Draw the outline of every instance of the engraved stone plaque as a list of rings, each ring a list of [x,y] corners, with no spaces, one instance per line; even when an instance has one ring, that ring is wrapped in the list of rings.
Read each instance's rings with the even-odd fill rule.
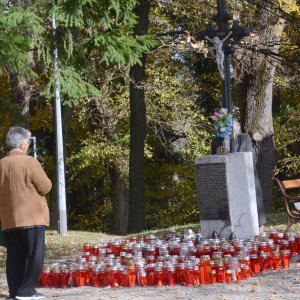
[[[233,231],[238,238],[252,238],[259,233],[254,174],[252,152],[237,152],[224,155],[213,155],[195,158],[196,170],[196,179],[198,202],[200,213],[200,219],[201,233],[207,237],[211,237],[214,231],[219,237],[228,239]]]
[[[229,218],[229,208],[227,188],[226,175],[226,165],[225,160],[224,162],[214,163],[205,163],[196,165],[196,178],[198,199],[198,203],[200,210],[200,219],[203,220],[219,220],[217,219],[228,220]]]

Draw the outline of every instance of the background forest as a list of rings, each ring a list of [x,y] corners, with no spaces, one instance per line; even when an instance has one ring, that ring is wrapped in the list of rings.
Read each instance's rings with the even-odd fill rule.
[[[106,0],[8,1],[0,0],[1,7],[0,16],[0,149],[1,157],[5,155],[4,141],[8,128],[16,125],[28,127],[37,139],[37,154],[47,173],[55,183],[55,147],[53,49],[58,49],[66,170],[68,225],[70,229],[111,232],[122,234],[186,223],[198,222],[199,214],[196,197],[194,158],[210,154],[210,142],[215,133],[208,117],[221,107],[221,81],[217,68],[213,48],[198,37],[216,13],[216,0],[138,0]],[[300,176],[300,94],[299,77],[300,13],[299,0],[226,0],[228,9],[241,24],[251,29],[251,34],[235,46],[232,58],[233,97],[235,116],[241,121],[242,131],[251,134],[258,156],[258,169],[268,211],[281,209],[281,205],[272,186],[272,175],[293,178]],[[57,207],[55,187],[49,200],[52,227],[57,228]],[[57,29],[54,37],[51,21],[55,12]]]

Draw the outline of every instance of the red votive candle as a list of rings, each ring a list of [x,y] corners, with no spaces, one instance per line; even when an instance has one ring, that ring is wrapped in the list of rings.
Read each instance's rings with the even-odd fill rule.
[[[211,263],[210,256],[208,255],[202,255],[200,259],[200,282],[203,284],[208,284],[210,283],[210,279]]]
[[[61,288],[65,288],[69,287],[70,273],[71,272],[67,269],[63,269],[60,274],[59,279],[59,285]]]
[[[118,268],[115,266],[114,266],[110,268],[109,273],[109,286],[113,287],[112,288],[120,286],[118,284],[119,281],[118,280]]]
[[[231,270],[226,270],[225,275],[225,279],[226,283],[230,284],[231,282],[232,284],[232,274]]]
[[[185,286],[193,286],[194,280],[194,273],[193,266],[191,265],[187,265],[185,269]]]
[[[282,269],[288,269],[290,266],[290,251],[288,250],[282,250],[280,255],[281,257],[281,263]]]
[[[128,270],[125,268],[122,269],[122,274],[120,280],[119,278],[120,282],[119,280],[121,286],[124,287],[128,287],[129,285]]]
[[[154,286],[155,282],[154,277],[154,269],[155,265],[154,264],[150,264],[146,266],[147,283],[148,285],[153,286]]]
[[[274,253],[272,256],[272,269],[276,271],[278,271],[280,267],[280,263],[281,259],[279,253]]]
[[[176,282],[177,284],[181,284],[184,283],[185,279],[185,276],[184,263],[177,263],[176,268]]]
[[[130,265],[127,272],[128,276],[128,286],[130,287],[134,287],[136,283],[136,275],[137,275],[136,273],[135,266],[131,265],[131,267]]]
[[[292,256],[296,256],[297,254],[297,247],[296,240],[294,236],[291,236],[289,239],[289,246],[291,253]]]
[[[99,248],[98,244],[94,244],[91,248],[91,251],[92,255],[97,256],[99,255]]]
[[[275,230],[270,230],[269,233],[269,239],[273,239],[274,241],[274,243],[277,237],[277,231]]]
[[[144,269],[139,269],[138,276],[138,282],[139,286],[143,287],[146,286],[147,286],[147,278],[146,273]]]
[[[163,272],[161,267],[156,267],[154,273],[155,282],[155,286],[163,286]]]
[[[96,267],[92,270],[91,274],[90,281],[91,286],[95,287],[99,287],[100,286],[99,279],[100,269],[97,267]]]
[[[83,252],[91,252],[92,250],[92,245],[89,243],[84,243],[83,246]]]
[[[47,288],[49,288],[51,285],[51,275],[50,268],[44,268],[44,269],[41,275],[41,283],[42,287]]]
[[[236,278],[238,282],[242,280],[242,275],[241,268],[237,268],[236,271]]]
[[[51,287],[59,288],[60,287],[59,284],[60,271],[58,267],[59,266],[55,266],[55,267],[52,271],[50,276],[51,280]]]
[[[249,279],[251,276],[251,272],[249,266],[245,265],[244,265],[242,269],[241,267],[242,271],[242,279]]]
[[[250,265],[251,273],[254,275],[258,275],[260,272],[260,265],[258,256],[256,254],[252,254],[251,256],[250,254]]]
[[[198,265],[195,265],[194,268],[194,280],[193,285],[195,286],[199,286],[200,284],[200,269]],[[209,275],[209,280],[210,278],[210,273]]]
[[[218,262],[217,275],[217,282],[221,283],[225,281],[225,271],[224,266],[222,262],[220,262],[219,264]]]
[[[217,275],[216,270],[211,270],[210,275],[210,284],[216,284],[217,280]]]
[[[79,286],[84,286],[86,283],[87,276],[87,272],[84,266],[82,265],[78,265],[76,270],[75,271],[75,278],[76,284],[79,288]]]
[[[267,254],[263,252],[263,253],[260,254],[260,260],[261,272],[263,272],[267,270],[268,268],[268,258]]]

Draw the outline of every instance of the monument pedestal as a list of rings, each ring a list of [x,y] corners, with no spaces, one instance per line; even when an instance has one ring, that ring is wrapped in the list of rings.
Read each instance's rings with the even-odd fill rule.
[[[224,155],[212,155],[204,157],[196,158],[196,178],[198,199],[198,203],[200,211],[200,222],[202,235],[210,238],[215,230],[219,237],[228,239],[233,231],[237,238],[252,238],[259,233],[258,215],[257,210],[255,185],[252,152],[237,152]]]

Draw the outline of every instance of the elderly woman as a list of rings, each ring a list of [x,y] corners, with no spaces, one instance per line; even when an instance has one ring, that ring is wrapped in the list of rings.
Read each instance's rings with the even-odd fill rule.
[[[7,244],[7,254],[6,271],[10,297],[17,299],[42,299],[46,297],[34,290],[38,282],[44,261],[45,239],[45,226],[49,226],[49,211],[45,196],[50,190],[52,186],[51,182],[45,173],[39,162],[34,158],[26,154],[30,144],[31,131],[20,127],[11,127],[7,135],[6,144],[11,150],[5,157],[0,160],[0,216],[1,226],[6,238]]]
[[[254,174],[255,182],[256,196],[258,216],[259,226],[262,226],[266,224],[266,218],[264,206],[263,201],[263,196],[261,187],[258,175],[256,166],[257,160],[257,156],[254,148],[252,142],[251,138],[249,134],[240,132],[240,125],[235,119],[233,122],[233,143],[231,143],[231,147],[233,148],[233,152],[252,152],[253,156]],[[212,154],[217,154],[217,148],[223,145],[223,138],[219,137],[215,137],[212,141],[211,147],[212,151]]]

